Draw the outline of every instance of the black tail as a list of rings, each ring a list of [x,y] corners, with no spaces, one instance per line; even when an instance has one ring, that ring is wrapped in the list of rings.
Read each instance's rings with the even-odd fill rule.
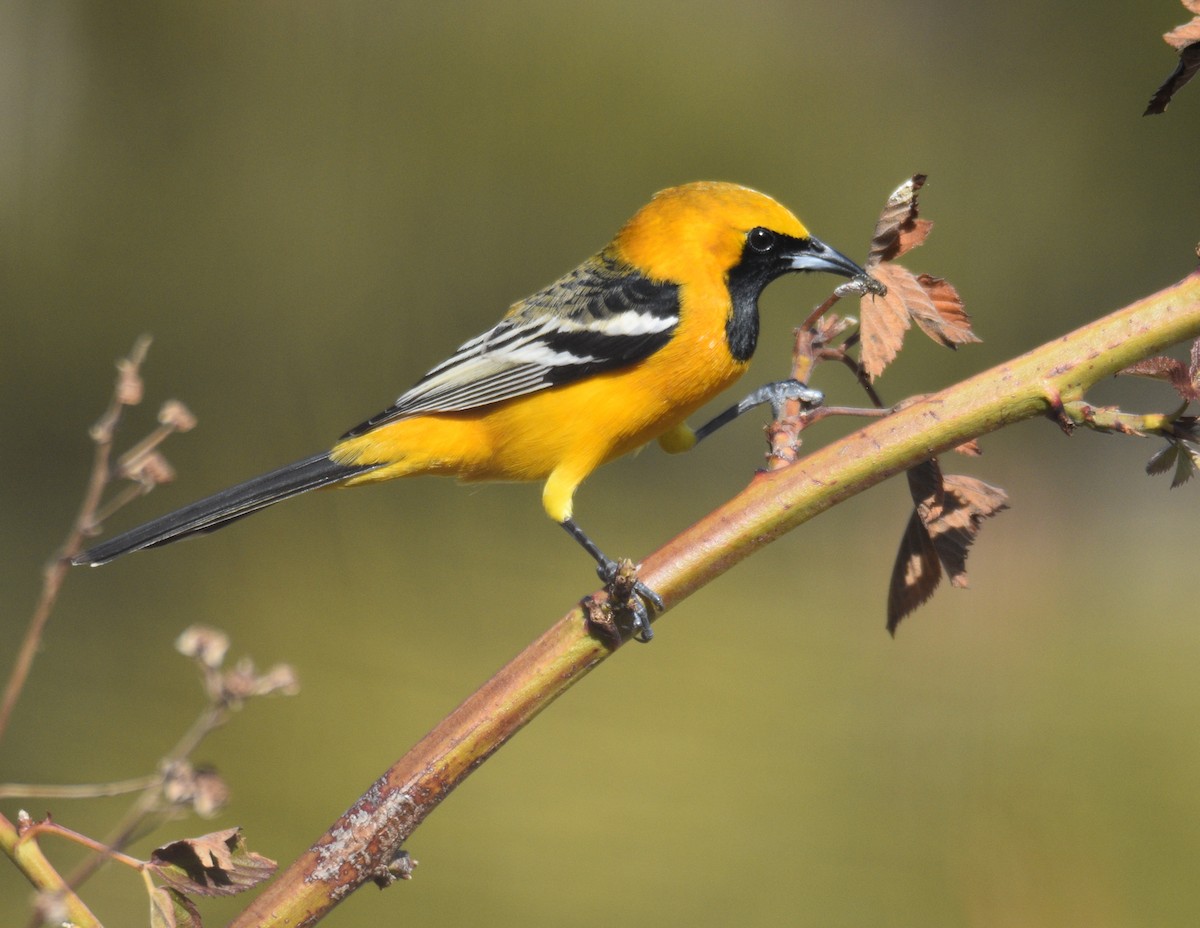
[[[207,533],[261,509],[310,490],[338,483],[356,474],[371,470],[380,465],[345,465],[336,463],[323,453],[278,469],[217,493],[99,544],[72,559],[72,564],[98,566],[130,552],[166,544],[198,534]]]

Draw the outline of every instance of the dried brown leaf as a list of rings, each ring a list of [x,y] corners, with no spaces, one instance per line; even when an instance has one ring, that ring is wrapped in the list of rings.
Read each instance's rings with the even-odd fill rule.
[[[955,287],[944,279],[921,273],[916,279],[927,301],[910,306],[910,312],[920,328],[931,338],[948,347],[981,341],[971,330],[969,317],[964,308],[963,302]],[[932,312],[926,311],[926,306],[931,308]]]
[[[1007,494],[1003,490],[972,477],[951,474],[945,477],[943,483],[944,492],[940,504],[935,501],[918,505],[917,510],[932,538],[935,549],[952,585],[963,588],[967,585],[966,560],[969,549],[979,532],[982,521],[1008,508]]]
[[[927,177],[918,173],[895,191],[889,198],[876,225],[867,266],[874,280],[886,293],[875,291],[863,295],[860,302],[862,354],[861,362],[870,379],[875,380],[899,352],[906,332],[913,320],[931,338],[948,347],[979,340],[971,330],[970,321],[957,290],[944,279],[924,274],[917,276],[893,261],[924,241],[932,228],[932,222],[918,218],[918,193]]]
[[[277,867],[276,863],[246,848],[239,828],[232,828],[189,839],[178,840],[152,851],[148,867],[165,882],[183,892],[209,896],[234,895],[254,886],[270,877]]]
[[[970,457],[980,457],[983,453],[982,448],[977,440],[973,439],[957,446],[952,450],[957,453]]]
[[[860,300],[860,312],[863,349],[862,362],[871,379],[875,379],[894,358],[900,349],[911,319],[930,338],[947,347],[980,341],[970,328],[970,319],[955,288],[943,279],[924,274],[916,276],[899,264],[889,263],[875,268],[872,274],[888,288],[885,296],[867,295]]]
[[[1198,15],[1193,20],[1174,29],[1164,35],[1164,41],[1179,52],[1179,60],[1175,68],[1153,95],[1143,115],[1160,114],[1164,112],[1175,94],[1192,79],[1200,68],[1200,3],[1195,0],[1183,0],[1183,5],[1190,11]]]
[[[899,265],[885,264],[875,269],[875,274],[888,288],[887,295],[865,295],[860,302],[860,334],[862,346],[861,361],[869,377],[874,380],[896,356],[902,345],[905,333],[911,324],[903,289],[916,281],[909,272]]]
[[[930,506],[940,506],[944,498],[944,479],[938,458],[930,458],[909,469],[906,473],[907,480],[914,507],[923,505]]]
[[[941,568],[931,537],[915,510],[911,515],[903,536],[894,565],[889,588],[887,607],[887,629],[893,635],[899,623],[932,596],[941,579]]]
[[[1192,361],[1189,367],[1182,362],[1166,356],[1156,356],[1144,359],[1119,371],[1117,375],[1141,376],[1166,382],[1185,400],[1200,399],[1200,391],[1197,387],[1196,376],[1196,342],[1192,350]]]
[[[1154,93],[1142,115],[1155,115],[1164,113],[1175,94],[1191,80],[1200,69],[1200,44],[1193,44],[1186,47],[1180,52],[1179,61],[1175,68]]]
[[[943,476],[938,461],[931,459],[909,470],[907,474],[915,509],[904,534],[893,570],[888,599],[888,630],[893,633],[902,619],[932,595],[944,571],[955,587],[967,586],[966,558],[983,520],[1007,509],[1007,495],[1001,490],[975,478],[959,475]]]
[[[1179,26],[1165,34],[1163,38],[1166,43],[1179,51],[1183,51],[1188,47],[1200,41],[1200,15],[1192,21]]]
[[[917,193],[925,183],[927,176],[923,174],[916,174],[894,191],[889,197],[875,227],[866,266],[869,271],[880,263],[891,261],[924,242],[932,227],[932,222],[918,219]]]
[[[1118,375],[1131,375],[1142,376],[1170,382],[1182,373],[1186,374],[1186,370],[1182,362],[1165,356],[1153,356],[1139,361],[1119,371]]]

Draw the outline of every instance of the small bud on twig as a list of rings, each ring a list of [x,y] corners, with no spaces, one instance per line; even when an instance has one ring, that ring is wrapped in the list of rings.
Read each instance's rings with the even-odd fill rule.
[[[180,401],[172,399],[163,404],[158,415],[158,420],[162,425],[167,426],[178,432],[184,432],[189,431],[197,425],[197,419],[187,406]]]
[[[216,670],[220,668],[228,651],[230,642],[226,634],[217,629],[200,625],[193,625],[184,630],[175,641],[176,650],[185,656],[195,659],[206,668]]]

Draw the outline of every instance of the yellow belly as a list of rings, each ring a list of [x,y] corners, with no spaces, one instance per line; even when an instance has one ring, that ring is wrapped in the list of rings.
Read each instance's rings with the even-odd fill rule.
[[[548,512],[559,522],[570,515],[570,498],[576,486],[599,465],[638,448],[682,423],[692,412],[735,380],[744,369],[717,346],[713,357],[702,360],[671,355],[681,350],[674,342],[648,360],[624,369],[472,410],[454,413],[427,414],[386,424],[369,433],[340,442],[330,453],[337,462],[352,464],[382,463],[383,467],[347,481],[349,485],[420,474],[450,475],[463,480],[529,481],[553,478],[543,497]]]

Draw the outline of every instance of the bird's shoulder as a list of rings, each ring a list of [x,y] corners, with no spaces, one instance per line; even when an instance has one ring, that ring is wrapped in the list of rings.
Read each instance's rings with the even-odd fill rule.
[[[621,320],[626,327],[636,327],[636,317],[643,317],[643,327],[648,324],[646,319],[678,318],[679,308],[679,286],[673,282],[653,280],[640,270],[615,256],[610,249],[590,258],[540,291],[513,305],[501,323],[528,324],[549,317],[584,325],[611,320]]]
[[[590,258],[540,291],[512,305],[504,317],[491,329],[462,344],[449,358],[432,368],[390,407],[346,433],[343,439],[361,435],[389,422],[422,414],[469,410],[505,401],[632,364],[653,354],[670,340],[679,321],[679,286],[671,281],[655,281],[608,250]]]

